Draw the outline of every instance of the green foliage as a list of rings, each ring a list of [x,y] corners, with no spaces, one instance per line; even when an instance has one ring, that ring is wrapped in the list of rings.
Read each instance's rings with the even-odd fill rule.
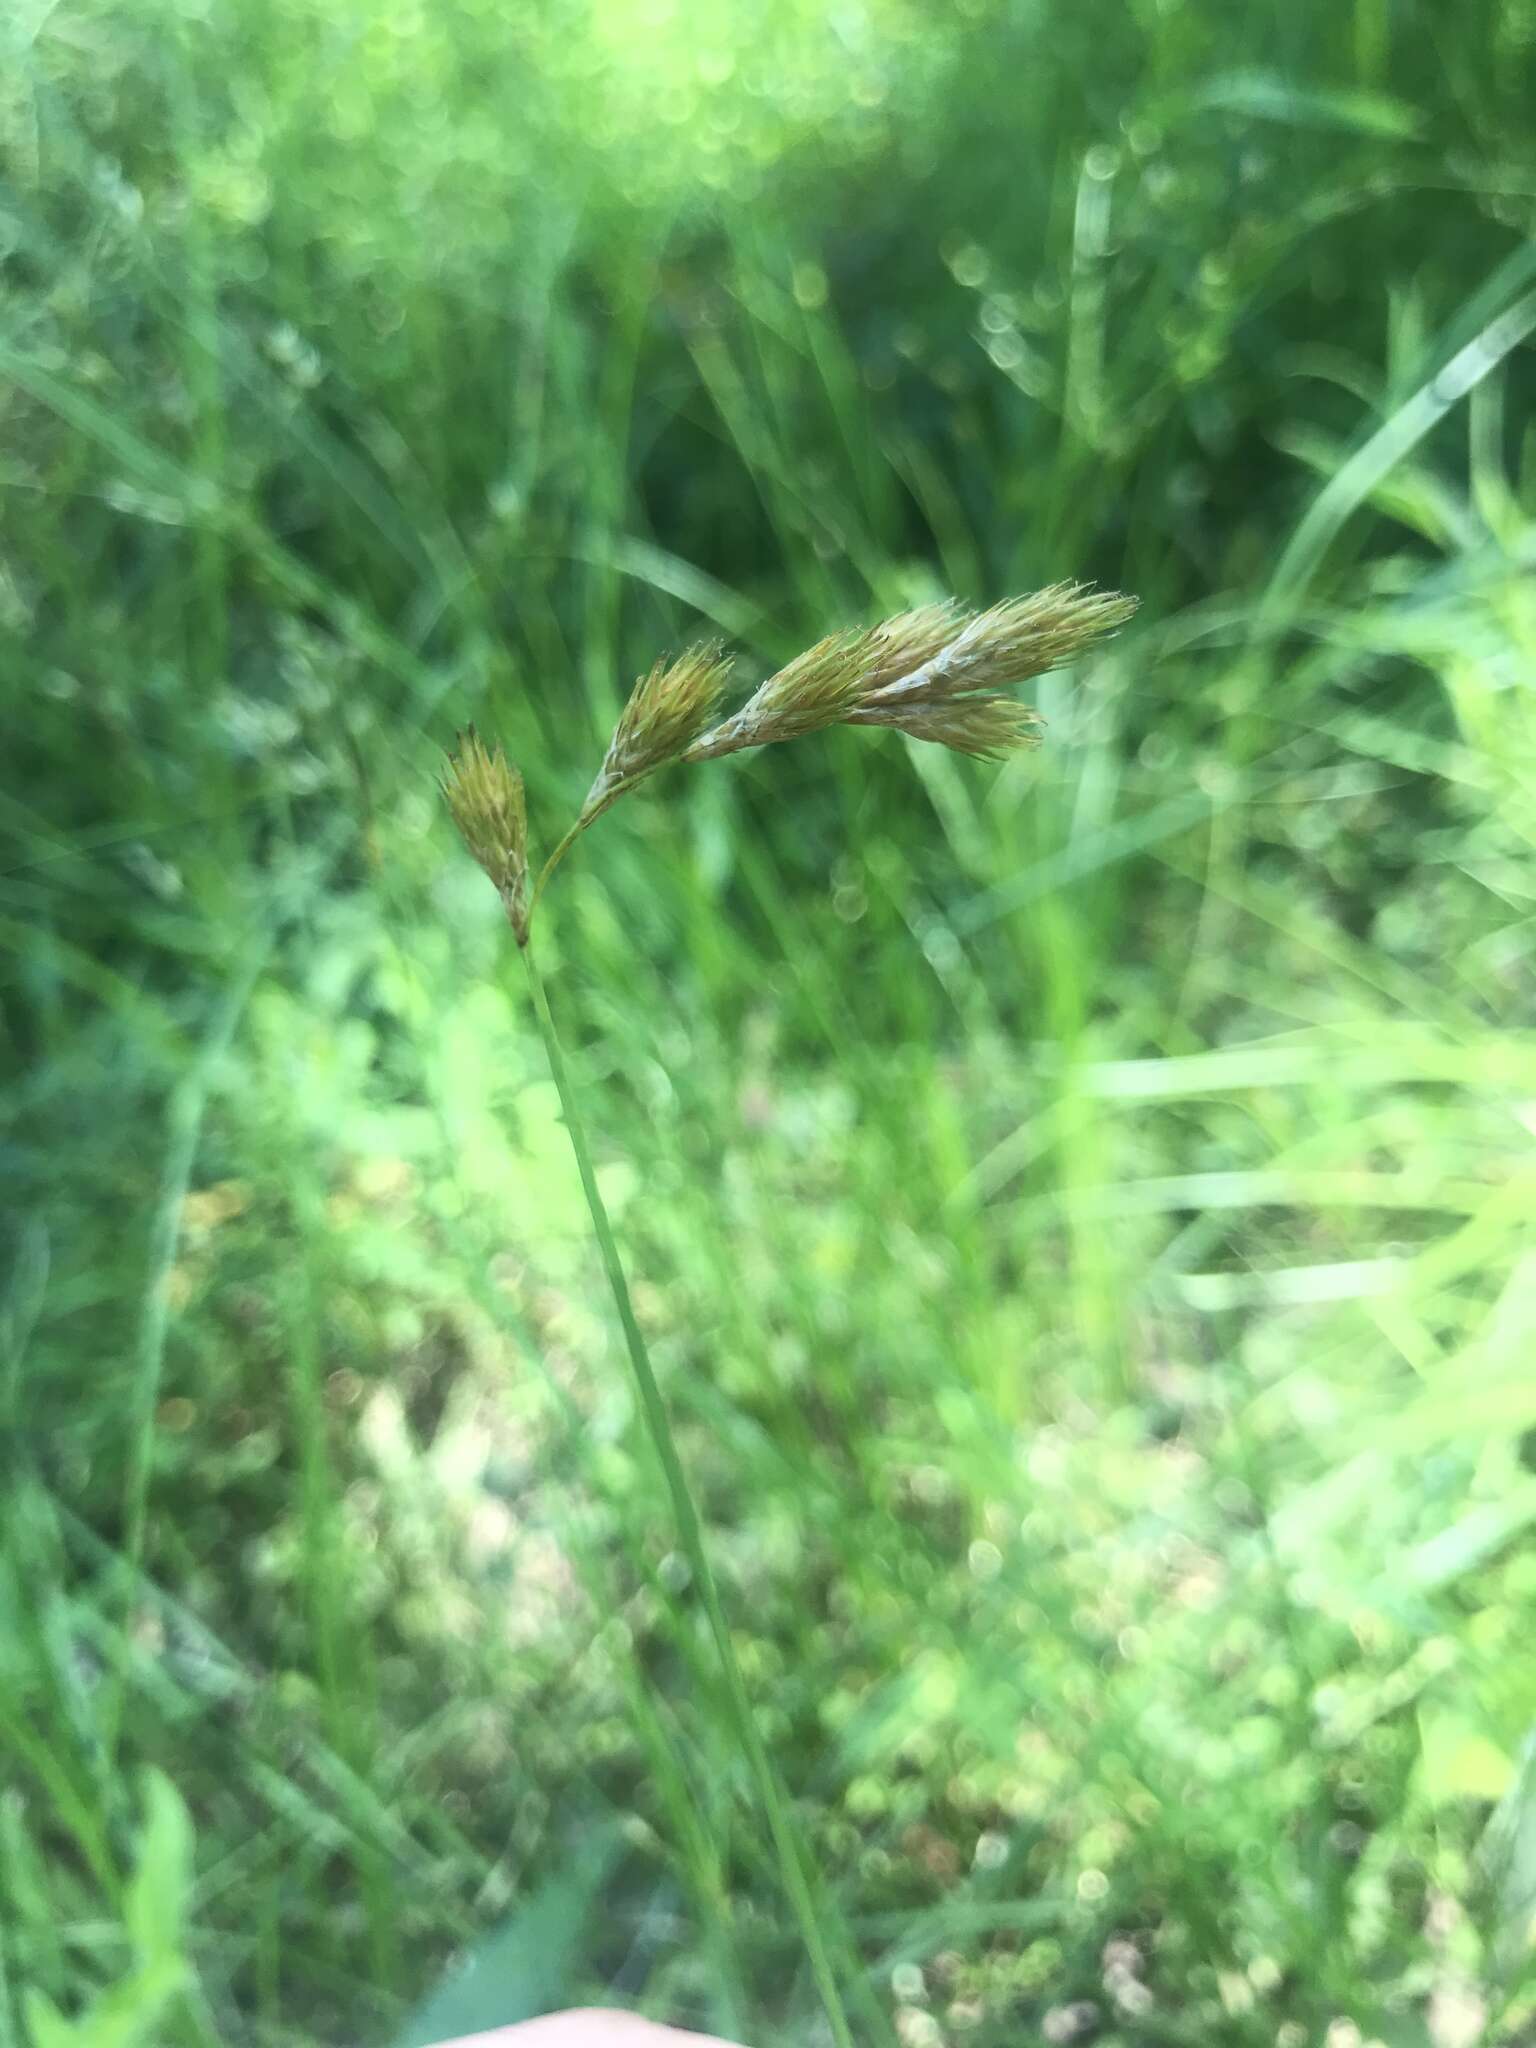
[[[602,1888],[614,1870],[613,1844],[589,1842],[576,1847],[568,1865],[504,1922],[478,1941],[465,1963],[428,1995],[397,2037],[393,2048],[423,2048],[536,2016],[558,2006],[567,1987],[579,1970]]]
[[[472,722],[522,765],[537,845],[577,812],[630,683],[662,650],[720,636],[743,693],[829,630],[1083,576],[1142,597],[1138,623],[1040,691],[1045,747],[995,768],[858,731],[658,776],[573,850],[539,932],[647,1340],[700,1502],[747,1685],[836,1909],[834,1962],[920,2048],[1046,2039],[1260,2048],[1530,2036],[1529,1732],[1536,1719],[1536,1286],[1530,1256],[1536,1103],[1532,15],[1526,0],[821,7],[487,6],[476,0],[30,0],[0,21],[0,662],[5,1226],[0,1305],[0,2048],[99,2038],[253,2048],[392,2040],[438,1976],[579,1873],[586,1837],[623,1847],[540,1996],[616,1997],[768,2047],[813,2039],[815,2002],[611,1332],[558,1108],[494,896],[459,852],[433,783],[443,744]]]
[[[131,1960],[128,1972],[75,2019],[67,2021],[43,1993],[33,1990],[23,1996],[24,2013],[33,2048],[133,2048],[165,2038],[162,2030],[188,1980],[183,1924],[191,1881],[192,1832],[185,1807],[169,1779],[150,1771],[144,1779],[144,1818],[137,1846],[137,1866],[122,1895],[121,1910]]]

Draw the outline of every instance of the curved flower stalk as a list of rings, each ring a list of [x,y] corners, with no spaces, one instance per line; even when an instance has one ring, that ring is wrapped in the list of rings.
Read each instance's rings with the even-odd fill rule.
[[[696,764],[754,747],[791,740],[839,723],[893,727],[913,737],[975,756],[993,756],[1036,743],[1039,715],[1002,691],[1075,657],[1132,616],[1136,600],[1066,582],[975,614],[942,602],[825,638],[763,682],[736,711],[715,723],[731,667],[717,645],[698,645],[671,661],[660,661],[636,684],[578,816],[550,856],[531,891],[523,781],[499,745],[490,750],[471,728],[447,763],[441,785],[461,837],[498,891],[528,973],[531,995],[649,1434],[722,1672],[726,1699],[836,2047],[853,2048],[854,2039],[827,1939],[839,1923],[757,1726],[693,1501],[600,1191],[581,1109],[529,941],[530,922],[544,886],[567,849],[611,805],[669,763]],[[871,2032],[889,2037],[888,2023],[858,1979]]]

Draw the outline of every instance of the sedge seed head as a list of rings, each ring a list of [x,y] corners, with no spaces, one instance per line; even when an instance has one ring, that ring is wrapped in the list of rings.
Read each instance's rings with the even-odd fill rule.
[[[950,639],[936,654],[872,691],[869,701],[950,702],[971,692],[993,690],[1034,677],[1077,657],[1094,643],[1126,622],[1137,608],[1137,600],[1114,592],[1097,592],[1082,584],[1065,582],[1002,603],[974,616],[956,615]]]
[[[847,630],[829,635],[768,678],[736,713],[696,740],[684,758],[695,762],[746,748],[796,738],[840,721],[858,701],[869,672],[877,628]]]
[[[893,725],[913,735],[973,755],[988,756],[1035,744],[1039,715],[996,694],[1002,687],[1034,676],[1075,657],[1134,614],[1136,599],[1064,582],[973,615],[946,601],[889,618],[877,626],[830,635],[768,679],[737,712],[693,741],[682,758],[697,761],[806,734],[834,723]]]
[[[969,615],[950,599],[891,617],[875,627],[868,637],[867,666],[860,698],[865,700],[884,688],[903,679],[942,653],[967,622]]]
[[[693,647],[674,660],[659,662],[635,684],[581,812],[549,858],[529,896],[523,784],[498,745],[492,754],[471,729],[447,764],[442,787],[466,846],[498,888],[519,943],[526,944],[532,906],[564,855],[591,823],[624,793],[667,762],[696,762],[805,735],[837,723],[887,727],[970,756],[991,757],[1038,744],[1039,714],[1000,691],[1077,657],[1133,616],[1136,599],[1065,581],[972,615],[948,600],[892,616],[875,626],[833,632],[769,677],[735,713],[712,725],[731,665],[714,644]]]
[[[715,712],[725,689],[731,665],[716,643],[692,647],[674,660],[660,660],[638,680],[622,713],[583,812],[593,817],[619,792],[682,754]]]
[[[527,943],[528,879],[526,801],[522,776],[508,761],[500,744],[490,751],[472,727],[458,737],[456,751],[447,758],[441,780],[442,791],[465,846],[497,888],[519,944]]]
[[[1037,746],[1043,721],[1036,709],[997,694],[974,694],[947,702],[906,704],[870,704],[849,714],[848,723],[891,726],[911,736],[978,758],[990,758]]]

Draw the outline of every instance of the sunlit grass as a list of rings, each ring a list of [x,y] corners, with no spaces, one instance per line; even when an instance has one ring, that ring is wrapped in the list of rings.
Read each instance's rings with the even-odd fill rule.
[[[1142,594],[1142,621],[1100,660],[1043,684],[1044,748],[996,768],[865,732],[731,760],[626,800],[569,859],[540,931],[577,1081],[605,1103],[595,1166],[735,1625],[735,1652],[844,1930],[841,1963],[914,2048],[1049,2039],[1299,2047],[1526,2035],[1532,1572],[1533,843],[1528,41],[1496,0],[1425,36],[1380,8],[989,11],[909,31],[904,11],[691,11],[253,6],[144,10],[97,0],[5,22],[0,641],[11,696],[0,881],[8,1084],[0,1606],[0,2048],[45,2048],[28,1990],[69,2012],[138,1984],[146,2043],[390,2042],[446,1963],[504,1925],[535,1927],[546,1976],[495,1980],[500,2004],[603,1992],[767,2046],[813,2039],[815,1999],[607,1324],[559,1112],[492,896],[452,847],[430,777],[456,724],[500,733],[526,773],[532,834],[547,848],[577,809],[629,682],[661,647],[728,638],[744,693],[824,632],[953,595],[972,607],[1080,571]],[[184,1926],[177,1825],[142,1766],[175,1781],[197,1834]],[[155,1868],[168,1934],[133,1905]]]

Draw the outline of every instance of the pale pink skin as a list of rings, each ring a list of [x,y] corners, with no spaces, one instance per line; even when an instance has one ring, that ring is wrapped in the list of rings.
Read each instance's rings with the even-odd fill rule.
[[[439,2044],[439,2048],[733,2048],[719,2039],[661,2026],[628,2013],[595,2009],[578,2009]]]

